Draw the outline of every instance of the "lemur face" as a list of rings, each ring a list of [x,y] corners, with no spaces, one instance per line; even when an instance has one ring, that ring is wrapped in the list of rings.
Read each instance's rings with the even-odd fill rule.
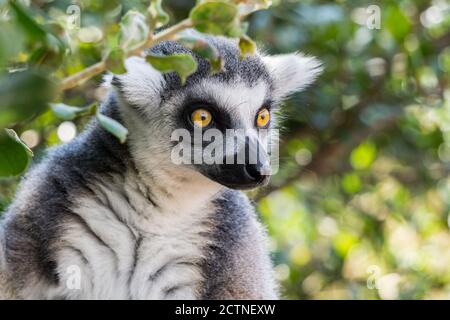
[[[283,98],[295,91],[302,89],[313,81],[320,71],[320,63],[313,58],[295,54],[272,56],[255,55],[241,60],[237,42],[220,37],[203,36],[206,40],[217,48],[224,61],[224,71],[211,75],[209,63],[204,59],[193,54],[198,63],[198,70],[182,85],[179,76],[175,73],[161,74],[140,58],[131,58],[126,62],[127,74],[113,77],[112,85],[116,88],[123,106],[122,115],[130,133],[129,144],[134,157],[142,163],[146,162],[178,172],[194,171],[224,186],[237,189],[249,189],[265,184],[271,174],[268,147],[275,137],[270,131],[276,126],[275,112]],[[163,42],[150,49],[152,54],[193,53],[176,42]]]

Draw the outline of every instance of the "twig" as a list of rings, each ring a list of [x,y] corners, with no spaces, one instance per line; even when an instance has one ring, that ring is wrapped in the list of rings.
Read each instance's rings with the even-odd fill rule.
[[[190,19],[186,19],[160,32],[155,35],[150,34],[147,40],[143,45],[128,53],[127,57],[128,56],[141,55],[145,49],[154,45],[161,41],[168,40],[172,38],[179,32],[185,29],[192,27],[192,23]],[[73,88],[79,84],[105,71],[106,71],[106,64],[104,60],[103,60],[85,69],[62,80],[58,88],[62,91],[67,90]]]
[[[61,83],[59,87],[60,91],[66,90],[72,88],[76,86],[82,82],[95,76],[101,73],[106,70],[106,66],[105,61],[101,61],[83,70],[64,79]]]

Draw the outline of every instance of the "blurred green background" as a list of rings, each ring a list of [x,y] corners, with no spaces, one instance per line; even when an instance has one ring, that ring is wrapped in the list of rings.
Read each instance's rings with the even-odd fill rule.
[[[263,221],[267,224],[277,277],[281,281],[283,297],[291,299],[450,299],[450,60],[450,0],[421,1],[306,1],[275,1],[271,8],[253,13],[249,18],[249,34],[262,50],[271,54],[299,51],[316,56],[324,63],[325,71],[311,88],[290,98],[282,110],[281,169],[267,188],[251,193]],[[118,20],[129,8],[145,11],[149,1],[128,0],[74,1],[25,1],[39,17],[67,23],[68,7],[72,4],[80,5],[80,27],[69,28],[65,37],[73,51],[55,72],[63,78],[100,60],[105,43],[113,41],[118,31]],[[18,123],[13,127],[35,154],[33,161],[37,161],[47,147],[72,139],[88,121],[88,117],[61,122],[48,110],[28,121]],[[35,48],[38,41],[13,25],[4,1],[0,0],[0,68],[21,68]],[[102,98],[105,93],[97,86],[101,79],[97,77],[59,96],[59,100],[69,104],[83,106]],[[173,23],[186,17],[195,1],[167,0],[162,3]],[[0,211],[7,205],[13,195],[19,178],[0,179]],[[376,25],[377,8],[370,5],[378,5],[381,24]],[[0,81],[0,91],[9,89]],[[31,101],[39,101],[37,91]]]

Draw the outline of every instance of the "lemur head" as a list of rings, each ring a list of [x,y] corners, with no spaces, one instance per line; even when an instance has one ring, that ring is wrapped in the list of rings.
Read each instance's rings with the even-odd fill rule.
[[[273,137],[257,133],[262,129],[275,128],[275,113],[281,101],[289,94],[304,88],[312,82],[320,72],[320,64],[316,59],[296,53],[272,56],[257,55],[241,59],[237,42],[223,37],[205,36],[201,36],[217,49],[224,62],[224,71],[211,75],[209,62],[174,41],[163,42],[150,49],[151,54],[168,55],[176,53],[188,53],[193,55],[198,63],[198,69],[182,84],[179,76],[175,72],[162,74],[141,58],[131,58],[126,61],[127,74],[113,77],[112,84],[118,95],[123,119],[130,132],[128,143],[133,156],[143,170],[154,171],[156,167],[179,177],[205,177],[227,187],[238,189],[254,188],[267,182],[270,171],[269,158],[266,152],[267,140]],[[232,148],[224,147],[229,140],[225,137],[219,143],[223,148],[223,155],[214,150],[213,155],[224,161],[192,161],[180,164],[173,159],[174,147],[181,145],[191,147],[189,159],[195,160],[195,154],[200,154],[206,150],[208,143],[203,140],[200,144],[195,144],[195,133],[213,132],[226,134],[231,133],[229,129],[238,129],[237,140],[242,141]],[[188,133],[188,139],[177,144],[173,139],[173,132],[179,130]],[[250,150],[259,150],[257,158],[248,156]],[[238,155],[246,152],[246,156],[237,161]],[[210,135],[206,140],[214,141]]]

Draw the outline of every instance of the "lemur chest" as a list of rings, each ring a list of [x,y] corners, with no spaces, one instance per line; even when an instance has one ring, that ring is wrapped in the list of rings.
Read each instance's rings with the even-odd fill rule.
[[[61,289],[67,298],[106,299],[194,299],[199,297],[203,279],[200,266],[204,258],[205,247],[208,243],[208,207],[191,212],[191,207],[163,209],[157,205],[155,201],[151,201],[141,192],[129,192],[105,189],[99,197],[84,197],[73,210],[74,216],[68,219],[57,261]]]

